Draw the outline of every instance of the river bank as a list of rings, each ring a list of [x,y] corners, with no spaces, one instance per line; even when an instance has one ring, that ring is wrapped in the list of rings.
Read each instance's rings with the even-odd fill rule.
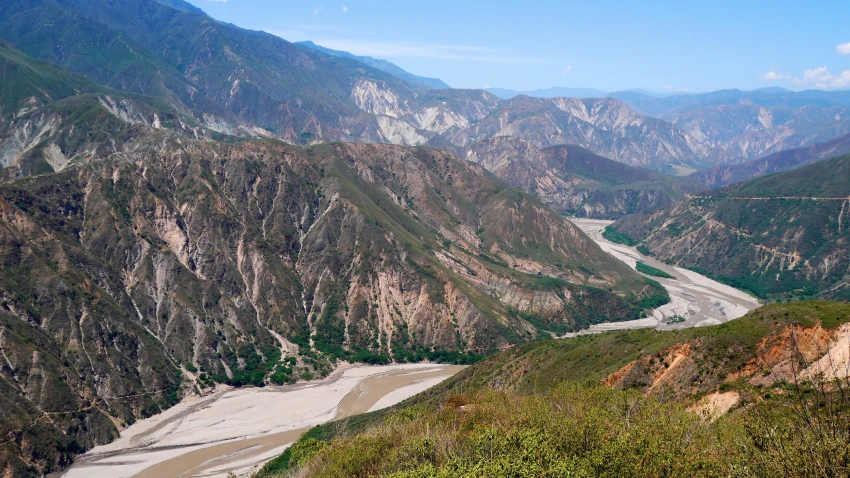
[[[97,447],[77,458],[73,466],[58,476],[65,478],[94,478],[199,476],[208,477],[225,476],[229,473],[245,473],[278,455],[305,432],[314,426],[333,420],[390,406],[426,389],[455,374],[464,367],[433,364],[395,364],[384,366],[344,365],[324,380],[280,387],[240,388],[223,387],[207,397],[191,397],[160,414],[137,422],[121,432],[120,438],[107,445]]]
[[[633,268],[641,262],[672,275],[675,279],[652,277],[669,291],[671,302],[654,310],[652,315],[646,318],[632,321],[597,324],[570,336],[613,330],[641,328],[653,328],[664,330],[715,325],[741,317],[750,311],[760,306],[758,300],[745,292],[720,283],[695,272],[665,264],[639,252],[636,248],[614,243],[602,237],[603,230],[613,221],[576,218],[568,218],[597,243],[604,250]]]

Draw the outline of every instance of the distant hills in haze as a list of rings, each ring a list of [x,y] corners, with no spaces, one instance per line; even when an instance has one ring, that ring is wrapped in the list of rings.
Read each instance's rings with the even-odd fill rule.
[[[654,98],[662,98],[685,93],[671,92],[655,92],[643,89],[632,89],[611,93],[594,88],[580,87],[553,87],[542,89],[519,91],[510,89],[494,87],[490,87],[485,90],[503,99],[510,99],[516,96],[522,95],[539,98],[573,97],[578,98],[585,98],[624,97],[631,97],[648,96]]]
[[[451,87],[441,80],[436,78],[423,77],[410,73],[394,64],[388,61],[367,56],[359,56],[343,51],[335,50],[318,45],[310,41],[295,42],[295,44],[304,47],[334,56],[354,59],[360,62],[382,71],[389,73],[411,83],[425,86],[434,89],[448,89]]]

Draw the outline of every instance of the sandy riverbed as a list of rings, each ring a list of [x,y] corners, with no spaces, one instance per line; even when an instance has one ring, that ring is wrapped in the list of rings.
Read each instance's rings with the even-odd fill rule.
[[[598,324],[578,334],[594,333],[602,331],[641,328],[673,329],[698,326],[716,325],[742,316],[760,306],[757,299],[741,291],[708,278],[695,272],[668,265],[643,255],[634,248],[610,242],[602,237],[602,232],[612,221],[572,218],[568,218],[596,242],[607,252],[634,268],[639,261],[662,270],[676,277],[676,279],[652,278],[662,284],[670,294],[671,302],[654,310],[652,317],[632,321]],[[683,317],[685,322],[675,323],[668,323],[672,318]]]
[[[237,389],[227,388],[203,398],[188,399],[160,414],[138,422],[122,431],[120,438],[108,445],[100,446],[77,458],[74,465],[60,476],[70,478],[213,476],[226,476],[228,472],[244,473],[276,456],[311,427],[332,420],[389,406],[430,387],[460,371],[464,367],[432,364],[402,364],[383,366],[350,366],[339,369],[325,380],[291,386]]]

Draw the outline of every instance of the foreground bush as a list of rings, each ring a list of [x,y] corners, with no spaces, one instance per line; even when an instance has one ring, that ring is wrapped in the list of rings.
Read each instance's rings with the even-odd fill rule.
[[[570,476],[722,476],[723,467],[712,429],[682,407],[645,398],[635,391],[623,392],[601,387],[587,389],[565,385],[543,395],[527,396],[511,392],[491,391],[475,395],[468,400],[462,396],[452,397],[438,412],[409,408],[389,418],[380,428],[352,437],[340,439],[320,450],[295,476],[349,477],[354,476],[389,476],[401,478],[506,476],[521,477]]]
[[[811,386],[797,394],[790,390],[784,401],[756,402],[709,424],[677,402],[663,403],[630,390],[621,391],[599,386],[563,385],[543,394],[526,395],[511,391],[487,391],[470,396],[452,395],[438,411],[415,406],[406,408],[388,417],[380,426],[356,435],[321,443],[312,438],[296,445],[290,470],[260,476],[325,477],[383,476],[397,478],[475,477],[571,477],[786,476],[815,477],[850,476],[850,444],[847,417],[840,393],[827,394],[827,405]],[[817,402],[797,402],[806,395],[818,398]],[[806,409],[813,404],[819,412]]]

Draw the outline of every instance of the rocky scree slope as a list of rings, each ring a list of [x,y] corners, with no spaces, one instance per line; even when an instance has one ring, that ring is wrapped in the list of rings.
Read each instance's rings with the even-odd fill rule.
[[[464,149],[463,157],[468,160],[480,164],[511,186],[516,187],[536,196],[561,214],[600,219],[614,219],[640,211],[652,210],[672,204],[688,195],[702,191],[706,188],[693,180],[672,177],[654,171],[629,166],[597,155],[579,146],[569,145],[554,146],[541,150],[522,140],[510,137],[499,137],[480,141]]]
[[[0,415],[3,467],[15,474],[37,474],[62,468],[78,453],[117,435],[116,423],[129,423],[175,402],[184,392],[202,391],[213,383],[248,384],[283,383],[328,373],[337,359],[375,361],[459,358],[604,320],[629,319],[666,299],[664,291],[603,252],[573,225],[535,199],[507,187],[483,169],[439,151],[375,145],[324,145],[304,150],[267,139],[229,144],[188,139],[162,130],[143,128],[118,152],[97,160],[78,160],[59,171],[8,181],[0,185],[0,306],[4,413]]]
[[[613,224],[611,228],[635,241],[660,260],[696,270],[767,299],[809,297],[820,297],[848,300],[848,259],[848,215],[850,211],[850,156],[843,156],[797,169],[731,185],[719,190],[692,196],[659,211],[628,216]]]

